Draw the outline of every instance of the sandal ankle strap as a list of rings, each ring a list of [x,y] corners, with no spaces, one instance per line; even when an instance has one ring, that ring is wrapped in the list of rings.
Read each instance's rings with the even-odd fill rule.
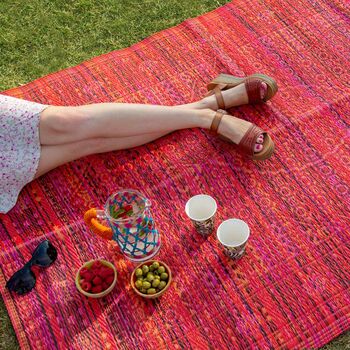
[[[216,113],[213,120],[210,128],[210,132],[214,134],[217,134],[218,132],[218,128],[222,119],[222,118],[224,115],[223,113],[217,112]]]
[[[218,86],[217,85],[214,89],[214,91],[218,107],[218,109],[226,110],[224,99],[222,93],[222,87]]]

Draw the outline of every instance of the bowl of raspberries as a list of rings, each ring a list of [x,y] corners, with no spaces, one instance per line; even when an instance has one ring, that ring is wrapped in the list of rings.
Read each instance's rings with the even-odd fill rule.
[[[103,297],[112,291],[116,283],[117,279],[117,273],[116,269],[113,264],[105,260],[99,259],[86,262],[78,271],[75,280],[76,286],[80,293],[88,297],[95,298],[99,298]]]

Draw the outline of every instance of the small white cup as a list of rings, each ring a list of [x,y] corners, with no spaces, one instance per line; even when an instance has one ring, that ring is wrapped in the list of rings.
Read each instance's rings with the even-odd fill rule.
[[[217,230],[217,237],[219,241],[223,246],[226,255],[233,259],[239,259],[244,253],[247,242],[250,235],[250,231],[249,227],[245,221],[238,219],[228,219],[220,224]]]
[[[210,235],[214,229],[214,222],[215,216],[217,209],[217,205],[215,200],[210,195],[200,194],[190,198],[187,202],[185,207],[185,211],[187,215],[191,220],[196,228],[197,232],[204,236]]]

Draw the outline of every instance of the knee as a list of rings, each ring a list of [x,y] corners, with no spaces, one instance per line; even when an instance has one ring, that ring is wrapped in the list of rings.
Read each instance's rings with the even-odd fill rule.
[[[52,106],[43,111],[41,118],[42,122],[44,122],[51,132],[55,134],[79,133],[80,130],[85,130],[89,122],[89,116],[83,111],[78,108],[74,107]]]

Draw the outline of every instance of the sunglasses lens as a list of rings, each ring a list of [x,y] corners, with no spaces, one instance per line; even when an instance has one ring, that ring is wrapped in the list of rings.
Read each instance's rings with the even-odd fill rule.
[[[36,279],[34,273],[28,267],[24,267],[24,268],[16,272],[10,279],[7,283],[6,286],[9,290],[17,293],[21,295],[26,293],[33,289],[34,286],[36,282]]]
[[[31,260],[33,264],[43,267],[47,267],[49,266],[56,260],[57,256],[57,251],[53,245],[48,241],[46,240],[40,244],[34,252]]]

